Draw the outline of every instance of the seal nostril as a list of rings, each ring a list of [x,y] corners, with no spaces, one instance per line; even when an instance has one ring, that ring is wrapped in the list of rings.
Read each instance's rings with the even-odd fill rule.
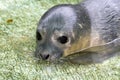
[[[47,60],[48,59],[50,55],[48,54],[46,55],[39,55],[41,56],[43,60]]]
[[[49,54],[45,56],[45,59],[48,59],[49,58]]]

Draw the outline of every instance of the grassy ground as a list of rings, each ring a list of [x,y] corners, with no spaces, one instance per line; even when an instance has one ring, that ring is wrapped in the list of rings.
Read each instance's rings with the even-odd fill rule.
[[[104,62],[103,64],[89,65],[76,65],[68,63],[60,64],[53,64],[47,63],[40,61],[38,64],[36,61],[32,56],[32,54],[35,49],[35,35],[36,25],[41,16],[47,9],[56,4],[65,3],[76,3],[80,1],[78,0],[31,0],[0,0],[0,80],[120,80],[120,57],[113,58]]]

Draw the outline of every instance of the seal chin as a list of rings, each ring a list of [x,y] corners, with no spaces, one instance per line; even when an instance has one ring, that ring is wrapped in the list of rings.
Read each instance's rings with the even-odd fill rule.
[[[58,54],[51,55],[47,60],[47,61],[52,62],[54,62],[59,61],[62,56],[59,52]]]

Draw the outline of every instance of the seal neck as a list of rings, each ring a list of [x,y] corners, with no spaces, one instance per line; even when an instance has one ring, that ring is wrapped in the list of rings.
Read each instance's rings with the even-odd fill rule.
[[[73,28],[75,35],[75,40],[77,40],[81,37],[86,37],[84,36],[90,37],[91,36],[90,32],[91,34],[91,22],[90,17],[88,11],[82,2],[81,4],[79,4],[73,5],[73,9],[76,15],[76,23],[74,24],[74,28]]]

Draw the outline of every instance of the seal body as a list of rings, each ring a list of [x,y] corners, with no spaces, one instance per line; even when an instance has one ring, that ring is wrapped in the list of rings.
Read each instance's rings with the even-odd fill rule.
[[[69,4],[63,4],[55,6],[48,10],[41,18],[38,24],[37,30],[36,33],[36,39],[37,43],[35,55],[36,57],[41,58],[45,60],[52,61],[54,61],[58,59],[63,56],[67,56],[75,54],[77,52],[83,52],[79,54],[85,54],[76,58],[78,59],[76,59],[79,63],[86,62],[102,62],[107,56],[108,58],[112,55],[110,54],[115,54],[120,52],[120,50],[116,48],[120,47],[119,43],[120,41],[120,2],[119,0],[86,0],[78,4],[73,4],[75,5]],[[118,44],[116,43],[117,41],[118,43]],[[112,45],[113,47],[110,46]],[[96,47],[97,45],[97,49]],[[97,56],[97,60],[96,58]]]
[[[95,37],[93,36],[99,36],[96,38],[100,37],[101,40],[100,41],[105,40],[102,42],[109,42],[119,37],[120,37],[120,4],[119,0],[100,0],[102,1],[96,0],[91,0],[93,1],[87,0],[89,1],[85,1],[85,4],[87,5],[85,5],[89,13],[91,21],[91,31],[92,29],[91,37],[93,40],[91,41],[95,41],[94,40]],[[99,46],[100,43],[91,42],[91,45],[96,44],[98,44]],[[96,40],[98,41],[100,40]]]

